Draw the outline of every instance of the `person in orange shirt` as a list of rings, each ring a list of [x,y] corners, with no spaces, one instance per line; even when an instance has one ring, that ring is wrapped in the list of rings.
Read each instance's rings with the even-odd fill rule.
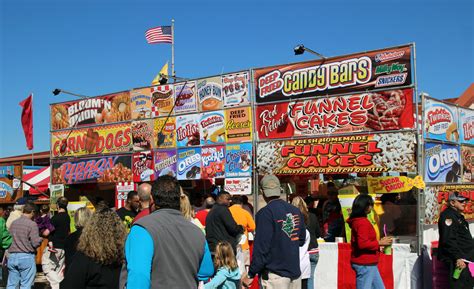
[[[236,195],[232,197],[232,205],[229,209],[236,223],[244,228],[245,241],[240,245],[242,256],[239,261],[239,252],[237,252],[237,261],[244,264],[239,264],[239,268],[241,269],[241,272],[246,271],[245,268],[250,265],[250,256],[248,238],[248,233],[254,231],[256,227],[255,221],[250,213],[242,207],[243,201],[241,196]],[[239,248],[236,250],[239,251]]]

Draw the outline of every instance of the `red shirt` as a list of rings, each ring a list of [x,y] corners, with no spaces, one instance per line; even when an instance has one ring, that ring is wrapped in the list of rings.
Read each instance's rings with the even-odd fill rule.
[[[150,210],[151,209],[148,208],[144,209],[138,213],[138,215],[134,218],[133,223],[137,222],[140,218],[144,217],[150,214]]]
[[[351,263],[362,265],[376,265],[379,261],[379,244],[376,235],[375,229],[367,218],[368,217],[360,217],[356,218],[347,220],[351,229],[351,245],[352,249],[351,258]]]
[[[203,226],[206,226],[206,218],[209,212],[209,210],[207,209],[203,209],[205,210],[201,210],[196,213],[195,217],[200,221]]]

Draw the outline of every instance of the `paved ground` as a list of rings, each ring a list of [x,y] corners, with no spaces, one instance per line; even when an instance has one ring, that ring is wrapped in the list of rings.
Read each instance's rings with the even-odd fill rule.
[[[48,283],[47,280],[42,272],[38,272],[35,279],[35,283],[33,289],[47,289],[51,288]]]

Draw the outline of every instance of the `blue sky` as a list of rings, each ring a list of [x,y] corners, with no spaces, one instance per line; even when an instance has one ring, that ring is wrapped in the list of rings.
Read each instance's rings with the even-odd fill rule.
[[[148,85],[165,62],[171,58],[171,46],[167,44],[147,45],[144,36],[145,30],[155,26],[171,24],[171,19],[175,18],[175,52],[177,76],[194,78],[251,68],[313,59],[311,55],[294,56],[292,48],[300,43],[327,56],[333,56],[415,42],[418,89],[440,99],[458,97],[474,80],[474,0],[339,1],[335,0],[287,1],[127,1],[120,0],[86,1],[0,0],[0,157],[28,153],[20,122],[21,107],[17,104],[30,93],[34,92],[34,118],[35,152],[49,150],[49,103],[75,99],[66,95],[53,96],[51,92],[55,87],[90,96],[105,94]]]

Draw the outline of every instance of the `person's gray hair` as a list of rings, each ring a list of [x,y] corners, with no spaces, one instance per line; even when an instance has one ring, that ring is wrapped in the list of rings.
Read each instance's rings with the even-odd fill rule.
[[[23,211],[24,205],[19,205],[15,204],[13,207],[14,210],[17,211]]]
[[[74,217],[75,227],[78,228],[83,228],[89,220],[92,215],[92,212],[86,207],[81,207],[75,212]]]

